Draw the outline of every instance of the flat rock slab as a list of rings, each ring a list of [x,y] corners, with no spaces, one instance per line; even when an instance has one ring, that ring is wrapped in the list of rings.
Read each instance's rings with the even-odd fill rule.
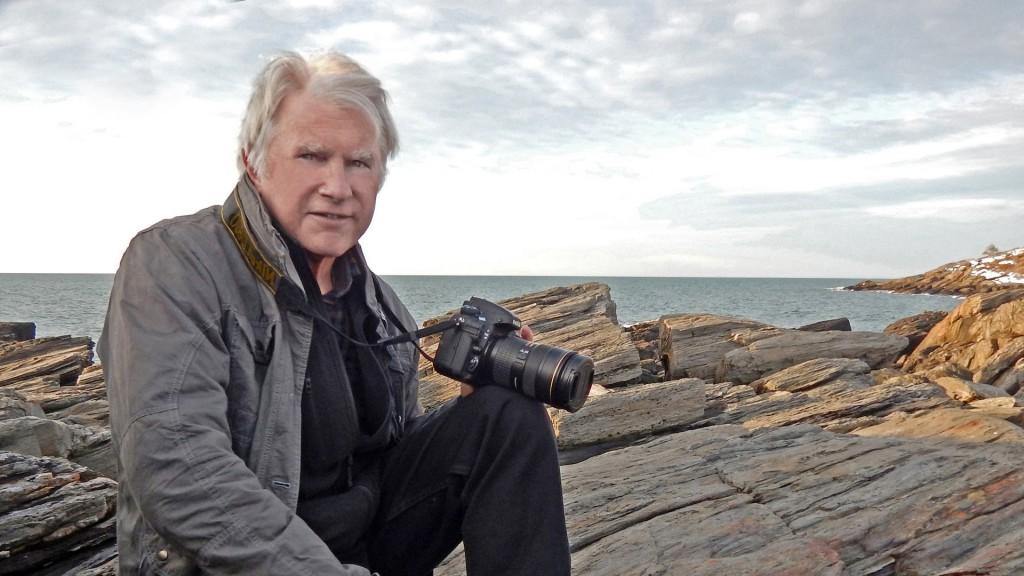
[[[816,424],[824,427],[839,426],[842,431],[852,430],[861,425],[874,425],[880,418],[897,411],[910,412],[934,408],[960,406],[945,395],[941,388],[929,383],[907,383],[897,378],[877,386],[863,387],[857,383],[836,382],[824,385],[807,392],[779,392],[756,395],[743,391],[730,395],[731,388],[737,388],[726,383],[709,386],[709,395],[721,395],[717,410],[708,412],[705,419],[694,423],[692,427],[728,424],[740,424],[749,429],[805,424]],[[709,407],[717,403],[709,398]]]
[[[784,391],[793,392],[811,389],[826,383],[842,378],[862,382],[866,388],[873,382],[869,375],[871,369],[865,362],[856,359],[834,358],[821,358],[807,361],[785,369],[755,381],[751,385],[757,392],[774,391]]]
[[[861,360],[874,369],[893,363],[907,346],[907,339],[902,336],[888,335],[870,332],[845,332],[839,331],[817,332],[786,331],[775,336],[756,341],[741,349],[734,350],[725,354],[715,373],[715,380],[747,384],[767,375],[809,360],[821,358],[848,358]]]
[[[590,398],[582,409],[575,413],[557,411],[553,418],[557,433],[559,449],[563,451],[593,444],[630,441],[647,436],[677,431],[689,424],[703,418],[705,403],[705,382],[699,379],[683,379],[668,382],[647,384],[634,386]]]
[[[602,455],[562,469],[574,575],[676,575],[699,576],[744,575],[831,576],[968,574],[1012,575],[1024,572],[1024,473],[1018,464],[1024,459],[1024,446],[1013,444],[967,444],[891,438],[864,438],[830,433],[809,425],[750,432],[738,426],[722,426],[670,435]],[[465,573],[457,557],[435,573],[445,575]]]
[[[45,376],[56,377],[58,384],[73,384],[84,368],[92,364],[92,355],[93,341],[87,337],[60,336],[0,344],[0,386],[5,386],[24,380]]]
[[[967,442],[1005,442],[1024,443],[1024,429],[1007,418],[987,414],[982,410],[969,410],[953,408],[946,408],[916,412],[912,414],[900,413],[891,414],[885,421],[876,425],[857,429],[851,433],[860,436],[897,436],[907,438],[942,438]]]

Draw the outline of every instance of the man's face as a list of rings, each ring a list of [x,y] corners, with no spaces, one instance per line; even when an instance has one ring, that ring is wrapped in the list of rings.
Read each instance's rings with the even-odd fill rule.
[[[312,261],[340,256],[353,247],[368,228],[374,212],[376,196],[382,179],[383,167],[373,124],[359,111],[340,108],[303,90],[286,96],[275,120],[275,131],[266,153],[265,170],[253,180],[266,206],[282,228],[305,249]]]

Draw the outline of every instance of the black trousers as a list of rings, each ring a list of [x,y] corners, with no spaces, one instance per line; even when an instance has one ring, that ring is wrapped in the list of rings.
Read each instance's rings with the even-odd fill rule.
[[[457,399],[417,420],[400,443],[383,454],[379,512],[368,537],[369,568],[385,576],[426,576],[463,540],[469,576],[531,575],[562,576],[571,573],[556,445],[544,405],[503,387],[478,387],[470,396]]]

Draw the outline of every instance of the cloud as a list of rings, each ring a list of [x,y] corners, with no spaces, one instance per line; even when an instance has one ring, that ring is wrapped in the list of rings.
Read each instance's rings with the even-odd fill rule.
[[[284,3],[189,1],[104,3],[103,9],[57,0],[0,3],[0,120],[7,136],[0,144],[6,163],[4,213],[29,214],[43,197],[62,212],[53,247],[36,259],[0,254],[0,270],[37,268],[72,238],[93,237],[102,246],[93,266],[109,272],[128,236],[154,219],[218,202],[232,179],[235,134],[253,74],[268,56],[283,48],[343,50],[356,56],[390,88],[404,145],[381,198],[381,210],[368,238],[387,272],[466,272],[730,274],[892,272],[928,261],[927,240],[935,253],[964,251],[980,241],[1012,246],[1022,197],[1024,126],[1024,41],[1013,2],[978,5],[946,0],[877,3],[866,0],[779,2],[743,0],[709,3],[644,2],[600,5],[572,0],[553,7],[529,2],[422,2],[362,3],[327,0],[294,0]],[[493,261],[456,251],[441,262],[403,251],[392,239],[442,217],[473,218],[492,214],[505,232],[488,238]],[[433,233],[438,246],[456,246],[465,241],[454,225]],[[133,202],[139,181],[147,181],[156,204]],[[9,236],[36,234],[27,216],[6,230]],[[908,247],[909,257],[886,249],[896,238]]]

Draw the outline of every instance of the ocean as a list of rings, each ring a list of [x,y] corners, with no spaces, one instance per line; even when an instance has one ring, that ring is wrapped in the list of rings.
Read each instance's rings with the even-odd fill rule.
[[[927,310],[950,310],[961,301],[949,296],[895,294],[876,292],[854,292],[837,290],[862,280],[850,278],[670,278],[604,277],[385,276],[420,322],[458,308],[462,302],[472,296],[498,300],[552,287],[595,281],[609,284],[620,324],[629,324],[655,319],[667,313],[706,312],[739,316],[783,327],[794,327],[821,320],[848,317],[854,330],[879,331],[895,320]],[[89,336],[97,340],[101,332],[113,276],[108,274],[0,274],[0,322],[19,321],[36,322],[38,337],[61,335]]]

